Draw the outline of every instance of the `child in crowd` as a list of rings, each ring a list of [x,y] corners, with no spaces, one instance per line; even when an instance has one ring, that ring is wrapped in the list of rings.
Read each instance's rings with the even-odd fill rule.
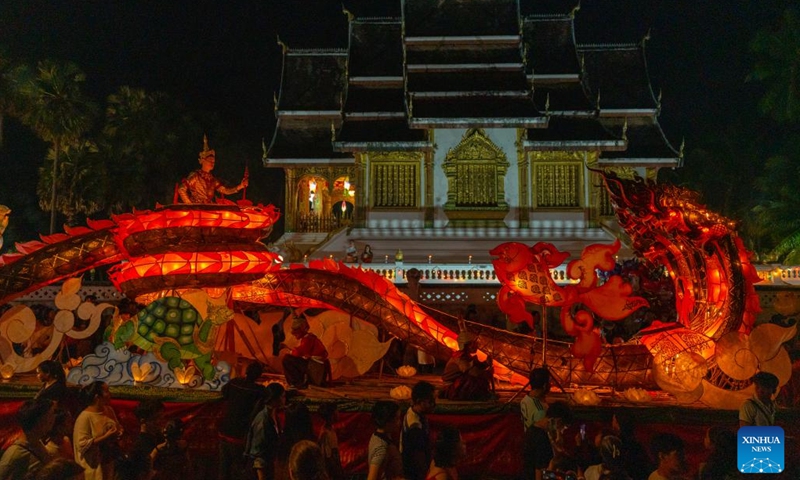
[[[139,402],[135,408],[134,413],[139,423],[139,432],[135,441],[133,449],[141,452],[145,455],[149,456],[154,449],[162,442],[162,433],[159,423],[164,409],[164,405],[160,400],[153,398],[149,398]]]
[[[155,471],[154,479],[180,478],[188,469],[189,460],[185,443],[181,439],[183,432],[183,425],[181,421],[176,419],[168,422],[163,429],[164,442],[155,447],[151,455],[153,468]]]

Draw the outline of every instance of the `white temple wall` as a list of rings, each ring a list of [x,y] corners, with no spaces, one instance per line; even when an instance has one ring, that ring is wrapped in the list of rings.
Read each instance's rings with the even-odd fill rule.
[[[369,211],[367,214],[367,228],[424,228],[424,213],[421,211],[417,212],[413,211],[384,211]]]
[[[529,228],[544,229],[558,229],[589,228],[585,213],[582,209],[581,211],[532,211],[529,222]]]

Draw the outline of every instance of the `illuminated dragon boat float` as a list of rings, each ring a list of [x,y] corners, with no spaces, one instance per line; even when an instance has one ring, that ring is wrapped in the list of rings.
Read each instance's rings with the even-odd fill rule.
[[[0,318],[0,354],[4,363],[19,371],[28,371],[53,354],[64,337],[85,338],[110,304],[91,305],[79,299],[80,275],[95,267],[114,264],[108,274],[119,291],[147,306],[129,319],[117,316],[109,340],[70,371],[70,379],[81,384],[101,377],[110,383],[217,389],[229,379],[230,367],[215,357],[215,342],[221,329],[249,322],[238,310],[261,304],[330,309],[360,323],[343,328],[336,320],[311,324],[332,352],[358,338],[370,345],[350,360],[350,375],[362,373],[388,350],[388,342],[377,341],[377,327],[445,361],[457,347],[458,322],[450,316],[435,314],[414,302],[383,276],[328,259],[285,265],[258,240],[268,236],[280,213],[272,206],[227,203],[211,205],[175,205],[121,215],[17,246],[19,253],[0,257],[0,305],[49,284],[64,280],[50,345],[36,356],[24,357],[13,347],[29,340],[38,327],[28,306],[15,305]],[[794,335],[794,330],[772,325],[753,326],[759,307],[753,284],[758,278],[732,222],[705,209],[692,191],[608,174],[604,176],[619,221],[636,251],[648,264],[665,268],[675,292],[678,322],[655,322],[626,344],[603,344],[596,326],[600,320],[619,321],[647,304],[619,274],[600,278],[596,272],[613,270],[619,243],[589,246],[566,269],[574,284],[556,285],[549,271],[570,257],[550,244],[503,243],[491,251],[501,287],[497,305],[515,322],[532,322],[527,303],[559,308],[562,327],[574,342],[548,341],[466,321],[467,326],[478,337],[479,357],[491,355],[498,379],[525,385],[530,368],[546,364],[560,385],[581,387],[608,386],[633,392],[660,387],[686,402],[701,401],[714,407],[733,408],[753,392],[749,379],[758,370],[774,372],[784,385],[791,375],[791,364],[782,343]],[[91,321],[86,329],[76,330],[75,316]],[[130,345],[136,345],[142,354],[130,354]],[[255,334],[252,341],[266,341]]]

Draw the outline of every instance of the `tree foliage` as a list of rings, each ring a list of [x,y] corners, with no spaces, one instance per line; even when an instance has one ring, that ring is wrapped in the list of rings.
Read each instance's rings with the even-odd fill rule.
[[[68,224],[73,225],[77,223],[78,217],[90,216],[103,208],[108,187],[105,163],[95,143],[88,140],[78,142],[64,146],[59,156],[60,161],[57,167],[56,186],[57,193],[56,198],[55,210],[66,217]],[[44,165],[40,169],[40,174],[37,189],[40,207],[44,210],[51,210],[51,193],[53,185],[53,164],[56,158],[56,152],[51,148],[48,152]]]
[[[97,113],[97,106],[82,90],[86,78],[84,73],[75,64],[68,62],[60,63],[50,60],[45,60],[38,62],[35,70],[23,65],[15,71],[16,91],[22,121],[27,125],[43,140],[52,144],[53,157],[51,179],[50,202],[40,198],[40,205],[49,205],[51,214],[50,223],[50,233],[54,233],[56,208],[51,208],[59,203],[56,197],[59,190],[57,183],[59,178],[58,169],[60,155],[63,148],[73,145],[91,128]],[[39,191],[40,196],[44,193]]]
[[[800,123],[800,15],[796,9],[786,8],[776,28],[763,29],[758,32],[751,43],[751,51],[758,57],[750,78],[764,84],[765,92],[760,102],[760,107],[763,113],[780,123]]]
[[[101,150],[106,159],[110,181],[115,187],[108,192],[107,205],[109,213],[117,213],[135,208],[151,208],[157,203],[171,203],[175,184],[186,171],[184,160],[190,162],[200,149],[203,130],[193,114],[167,94],[160,92],[149,93],[142,89],[123,86],[107,98],[104,125],[99,135]]]
[[[800,16],[795,8],[786,8],[776,26],[758,31],[751,42],[751,50],[756,56],[755,65],[749,79],[759,82],[765,90],[759,105],[762,113],[774,122],[772,152],[756,177],[754,184],[755,198],[745,218],[745,232],[755,243],[764,260],[796,263],[800,258],[800,210],[797,205],[797,193],[800,188],[800,150],[797,146],[800,136],[797,128],[800,123]]]

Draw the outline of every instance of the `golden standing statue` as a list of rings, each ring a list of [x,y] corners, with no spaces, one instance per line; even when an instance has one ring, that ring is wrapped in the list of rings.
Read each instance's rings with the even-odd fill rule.
[[[203,143],[203,149],[199,155],[199,161],[201,168],[191,173],[184,179],[180,183],[178,187],[178,193],[182,203],[191,203],[208,204],[215,203],[214,198],[216,193],[223,195],[230,195],[238,192],[248,186],[248,179],[246,174],[240,184],[232,188],[227,187],[216,177],[211,172],[215,166],[215,150],[209,149],[207,137],[204,134]]]
[[[0,249],[3,245],[3,235],[9,223],[9,218],[11,211],[11,209],[4,205],[0,205]]]

